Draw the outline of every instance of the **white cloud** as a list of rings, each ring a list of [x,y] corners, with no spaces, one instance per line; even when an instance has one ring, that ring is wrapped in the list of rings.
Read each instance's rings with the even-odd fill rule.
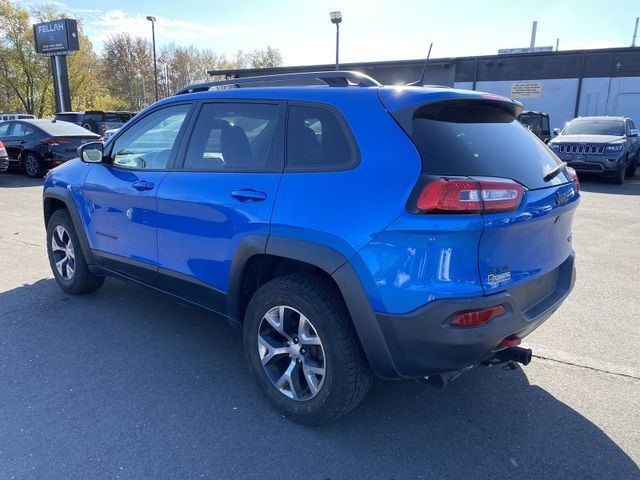
[[[151,26],[145,15],[128,13],[118,9],[111,10],[77,9],[73,12],[78,12],[84,19],[84,29],[96,48],[100,49],[105,41],[112,35],[125,32],[135,36],[151,39]],[[201,47],[214,39],[227,35],[247,34],[251,31],[248,27],[240,25],[231,25],[219,26],[191,21],[178,20],[157,16],[155,21],[156,39],[161,44],[175,42],[179,44],[190,44],[194,43]]]

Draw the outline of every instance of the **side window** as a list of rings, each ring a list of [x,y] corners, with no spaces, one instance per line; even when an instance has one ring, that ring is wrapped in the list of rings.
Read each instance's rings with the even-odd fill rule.
[[[29,135],[33,133],[33,129],[26,124],[22,123],[15,123],[12,131],[11,136],[22,137]]]
[[[181,104],[160,109],[146,116],[126,130],[115,142],[111,154],[112,164],[122,167],[136,169],[163,169],[167,167],[177,136],[191,106],[187,104]]]
[[[4,123],[0,123],[0,138],[8,136],[8,132],[9,128],[12,124],[8,122],[2,122]]]
[[[548,117],[544,116],[542,118],[542,133],[543,135],[547,135],[550,134],[549,119]]]
[[[254,171],[275,169],[275,144],[278,115],[278,106],[273,104],[245,103],[210,103],[203,106],[194,127],[186,154],[184,168],[194,170],[249,170]]]
[[[331,110],[318,107],[293,105],[289,107],[287,127],[287,168],[297,170],[330,169],[340,169],[349,167],[357,162],[357,150],[344,125]]]

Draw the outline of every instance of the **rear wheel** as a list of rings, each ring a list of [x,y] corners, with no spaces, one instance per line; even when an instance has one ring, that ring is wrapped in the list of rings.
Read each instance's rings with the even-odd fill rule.
[[[47,249],[50,265],[55,278],[60,287],[67,293],[76,294],[89,293],[99,288],[104,282],[104,277],[93,275],[89,270],[70,216],[67,210],[62,209],[54,211],[47,225]]]
[[[334,285],[321,276],[314,274],[294,274],[274,279],[263,286],[252,297],[246,312],[243,333],[245,352],[250,368],[257,378],[260,388],[274,405],[286,416],[297,422],[310,425],[327,423],[340,417],[356,407],[365,396],[371,383],[372,376],[345,306]]]
[[[44,171],[41,166],[40,161],[37,155],[30,152],[23,155],[22,160],[22,165],[23,169],[27,176],[34,178],[39,178],[44,175]]]

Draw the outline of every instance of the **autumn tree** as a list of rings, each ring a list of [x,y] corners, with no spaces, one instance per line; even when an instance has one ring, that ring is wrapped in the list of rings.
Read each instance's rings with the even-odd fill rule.
[[[52,90],[51,74],[48,60],[34,53],[33,38],[33,32],[29,17],[29,12],[8,0],[0,0],[0,57],[0,89],[3,93],[0,99],[0,108],[4,111],[21,111],[39,116],[43,116],[49,104]]]

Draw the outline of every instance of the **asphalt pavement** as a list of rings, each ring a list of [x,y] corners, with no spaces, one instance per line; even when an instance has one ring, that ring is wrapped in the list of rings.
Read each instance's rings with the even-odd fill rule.
[[[530,365],[510,372],[498,367],[473,369],[441,391],[410,381],[376,381],[363,405],[333,425],[312,428],[295,425],[274,411],[261,396],[244,362],[240,333],[235,328],[158,293],[110,278],[95,294],[77,297],[65,294],[56,286],[47,263],[41,207],[41,181],[14,174],[0,174],[0,423],[0,479],[99,479],[104,478],[211,479],[498,479],[640,479],[640,280],[640,220],[640,175],[620,186],[583,178],[583,198],[574,223],[574,245],[577,252],[578,278],[574,292],[557,313],[526,340],[536,356]]]

